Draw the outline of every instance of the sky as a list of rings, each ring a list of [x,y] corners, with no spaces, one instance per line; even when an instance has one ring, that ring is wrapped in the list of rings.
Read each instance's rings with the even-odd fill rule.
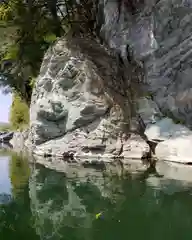
[[[10,94],[6,95],[3,94],[1,90],[0,91],[0,122],[8,122],[9,120],[9,110],[12,100],[12,98]]]

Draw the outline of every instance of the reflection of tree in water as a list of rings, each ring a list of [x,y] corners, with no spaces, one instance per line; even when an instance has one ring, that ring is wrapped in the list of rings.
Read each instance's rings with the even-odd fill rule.
[[[29,177],[30,175],[30,170],[28,161],[26,159],[22,158],[15,154],[13,154],[11,159],[10,162],[9,169],[10,173],[10,177],[12,188],[12,194],[14,198],[20,198],[20,201],[23,197],[23,194],[26,194],[23,192],[27,191],[26,196],[28,196],[28,189],[27,189]],[[21,194],[21,198],[20,196]]]
[[[85,208],[81,203],[79,197],[75,193],[71,184],[70,181],[68,181],[63,173],[58,173],[47,169],[43,167],[39,167],[37,171],[32,174],[30,182],[30,192],[32,212],[35,219],[35,227],[38,235],[43,239],[65,239],[63,236],[70,235],[73,240],[72,235],[75,234],[77,240],[79,235],[76,231],[79,226],[81,226],[86,216]]]
[[[36,234],[32,227],[30,207],[30,203],[28,185],[29,171],[29,167],[27,161],[23,159],[14,154],[10,160],[10,166],[9,168],[10,172],[10,176],[12,187],[12,199],[8,203],[0,204],[0,238],[5,240],[10,239],[24,239],[35,240],[40,238]]]
[[[30,193],[32,210],[35,220],[35,226],[38,234],[41,238],[58,239],[64,239],[64,236],[68,236],[72,239],[91,239],[92,230],[97,229],[101,221],[96,221],[95,216],[98,212],[103,212],[103,218],[101,222],[101,226],[105,222],[109,222],[116,218],[115,215],[120,211],[121,213],[123,204],[127,201],[126,197],[126,193],[132,194],[131,190],[140,193],[145,191],[146,186],[142,184],[133,188],[132,183],[131,176],[122,177],[112,176],[103,177],[102,173],[100,178],[85,177],[82,179],[67,179],[63,173],[58,173],[52,170],[49,170],[39,165],[38,169],[34,170],[30,183]]]

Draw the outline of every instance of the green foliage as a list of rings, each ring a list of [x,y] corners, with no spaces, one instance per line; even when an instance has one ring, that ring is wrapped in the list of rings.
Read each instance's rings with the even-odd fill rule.
[[[19,96],[15,94],[13,97],[13,101],[11,106],[10,119],[10,123],[13,129],[22,129],[26,127],[28,125],[29,121],[29,109],[27,105]]]
[[[44,37],[44,41],[49,44],[54,43],[52,42],[56,41],[57,38],[55,34],[50,33],[50,34],[45,35]]]
[[[61,4],[56,0],[51,0],[35,1],[31,0],[27,1],[23,0],[10,0],[5,3],[0,3],[0,38],[1,40],[1,30],[5,28],[13,30],[11,34],[6,35],[5,40],[2,44],[0,40],[0,62],[1,66],[0,87],[6,87],[6,91],[9,90],[16,92],[29,106],[32,92],[31,78],[35,79],[37,77],[44,54],[48,47],[59,37],[71,29],[75,32],[81,33],[86,31],[90,33],[93,29],[92,29],[94,21],[91,10],[94,4],[92,0],[81,0],[78,4],[71,0],[67,0],[63,1],[64,8],[60,9],[60,15],[58,15],[58,4]]]
[[[5,21],[9,21],[12,17],[13,9],[10,5],[3,3],[0,5],[0,20]]]
[[[36,78],[32,77],[31,76],[29,84],[31,88],[33,88],[35,84]]]
[[[51,43],[54,42],[59,34],[58,32],[60,21],[55,22],[52,15],[50,14],[47,1],[42,1],[42,6],[36,1],[10,0],[6,3],[0,4],[0,19],[1,23],[0,27],[10,26],[14,26],[14,31],[10,37],[10,35],[6,37],[6,43],[0,52],[1,75],[0,80],[0,86],[5,87],[15,92],[29,105],[32,91],[31,78],[34,79],[37,77],[44,54],[44,53]],[[53,0],[53,7],[56,6]],[[53,31],[57,28],[57,33]]]
[[[17,60],[18,52],[19,54],[19,49],[17,45],[10,45],[6,52],[5,52],[3,57],[2,59],[3,61],[8,60]]]

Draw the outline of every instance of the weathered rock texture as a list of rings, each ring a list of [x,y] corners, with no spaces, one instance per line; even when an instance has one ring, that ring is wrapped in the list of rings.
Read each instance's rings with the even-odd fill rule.
[[[148,151],[147,138],[158,143],[156,154],[161,159],[173,160],[177,156],[176,161],[190,162],[190,151],[186,154],[191,142],[192,133],[189,129],[191,128],[192,103],[191,96],[192,87],[191,74],[191,54],[192,10],[190,1],[177,0],[167,1],[134,1],[135,6],[130,5],[129,1],[99,0],[98,17],[101,28],[101,36],[109,48],[119,56],[119,61],[98,44],[90,40],[78,39],[59,40],[46,54],[42,66],[33,94],[31,108],[31,124],[29,140],[35,148],[36,153],[42,153],[62,155],[74,151],[79,157],[85,154],[109,156],[142,157],[143,153]],[[155,126],[161,134],[156,134],[152,131],[148,134],[151,124],[155,124]],[[165,134],[177,128],[177,132],[162,138]],[[145,125],[147,125],[147,132],[144,136]],[[164,128],[159,122],[164,121]],[[165,125],[170,127],[166,129]]]
[[[102,47],[94,41],[83,39],[73,39],[61,39],[47,52],[33,93],[31,107],[31,122],[29,140],[35,147],[34,152],[38,154],[51,154],[60,156],[71,153],[77,156],[102,156],[106,157],[119,156],[127,156],[135,158],[140,158],[144,152],[148,150],[148,146],[142,138],[135,134],[130,134],[131,119],[134,114],[134,98],[129,79],[130,71],[137,71],[135,81],[139,81],[139,68],[121,69],[117,65],[115,59]],[[139,84],[135,82],[138,86],[139,91]]]
[[[146,90],[157,104],[162,112],[172,118],[173,117],[191,127],[191,116],[192,112],[191,103],[191,88],[192,84],[191,77],[191,34],[192,28],[191,24],[192,11],[191,7],[192,5],[191,1],[174,0],[172,1],[135,1],[137,2],[146,2],[138,6],[139,13],[131,15],[125,4],[126,1],[122,1],[121,10],[121,15],[116,10],[116,15],[114,14],[117,7],[115,1],[109,1],[104,5],[105,21],[102,30],[111,47],[119,50],[123,56],[124,50],[128,45],[136,61],[142,61],[145,67],[145,79],[147,86]],[[127,53],[124,54],[127,58]]]

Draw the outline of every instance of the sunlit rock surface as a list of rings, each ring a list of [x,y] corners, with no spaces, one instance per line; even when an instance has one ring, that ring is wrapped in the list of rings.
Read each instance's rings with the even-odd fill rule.
[[[136,133],[130,134],[129,129],[134,106],[130,106],[132,100],[134,105],[134,99],[129,88],[129,77],[122,78],[114,58],[101,46],[97,43],[88,39],[61,39],[46,53],[36,85],[33,93],[30,112],[30,126],[29,141],[35,146],[34,153],[39,155],[48,154],[60,156],[66,153],[73,153],[77,157],[97,157],[110,158],[114,156],[120,156],[136,158],[141,158],[144,152],[148,150],[148,146],[144,140]],[[133,69],[131,65],[129,70],[139,71],[139,69]],[[126,74],[126,70],[122,74]]]

